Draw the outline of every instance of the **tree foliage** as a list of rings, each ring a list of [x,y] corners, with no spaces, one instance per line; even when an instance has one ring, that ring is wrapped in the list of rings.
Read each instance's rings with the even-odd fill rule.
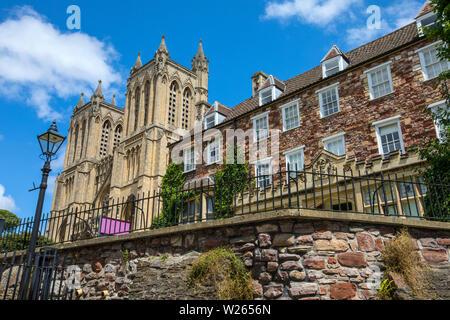
[[[162,210],[159,216],[152,222],[152,228],[158,228],[176,225],[178,222],[180,214],[183,210],[185,205],[185,201],[188,195],[182,190],[185,182],[185,178],[183,174],[183,169],[178,163],[170,163],[162,180],[160,195],[162,203]]]
[[[0,210],[0,219],[5,219],[4,231],[6,232],[10,232],[16,227],[20,224],[20,218],[19,218],[13,213],[7,210],[1,209]]]
[[[440,138],[425,138],[419,151],[421,158],[427,161],[429,165],[422,172],[425,182],[428,183],[428,195],[425,200],[426,208],[425,216],[430,218],[447,220],[449,218],[450,196],[446,186],[450,181],[450,162],[449,133],[450,128],[448,107],[444,107],[436,110],[426,110],[431,113],[434,121],[441,128],[440,133]],[[448,18],[450,15],[450,4],[448,0],[433,0],[434,10],[437,16],[436,22],[432,27],[424,28],[427,38],[434,41],[439,40],[443,40],[437,50],[439,59],[450,61],[450,23]],[[450,96],[448,88],[448,81],[450,78],[450,70],[442,72],[439,76],[438,83],[443,97],[446,101],[446,106],[450,106]]]
[[[31,238],[31,232],[23,232],[21,233],[11,233],[3,234],[0,240],[0,252],[4,252],[6,251],[10,252],[20,250],[26,250],[29,246]],[[41,235],[38,235],[36,243],[37,247],[45,246],[53,244],[51,240]]]
[[[223,167],[216,173],[214,193],[215,198],[214,207],[215,219],[227,218],[235,215],[232,209],[233,201],[237,195],[248,189],[249,183],[248,175],[249,171],[247,163],[240,163],[244,161],[237,161],[241,158],[238,152],[237,147],[234,150],[234,162],[230,164],[224,163]]]

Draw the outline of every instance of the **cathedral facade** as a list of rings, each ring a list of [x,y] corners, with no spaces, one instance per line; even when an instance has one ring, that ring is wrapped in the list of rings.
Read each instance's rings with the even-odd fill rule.
[[[204,55],[201,39],[197,54],[193,57],[191,70],[171,60],[163,35],[161,43],[152,60],[143,65],[139,54],[128,78],[125,107],[121,108],[116,105],[114,96],[111,103],[105,101],[100,82],[89,102],[85,103],[83,94],[74,109],[70,122],[68,139],[63,170],[56,180],[51,212],[59,212],[71,209],[101,207],[110,203],[110,199],[134,199],[137,194],[152,194],[158,187],[165,172],[169,158],[167,145],[178,140],[183,133],[193,128],[196,121],[201,121],[207,108],[209,61]]]

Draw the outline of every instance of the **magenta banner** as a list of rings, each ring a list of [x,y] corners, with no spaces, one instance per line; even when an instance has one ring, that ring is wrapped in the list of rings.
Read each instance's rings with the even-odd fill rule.
[[[130,231],[130,222],[115,219],[103,217],[101,219],[101,223],[100,232],[101,234],[112,235],[117,235],[128,234]]]

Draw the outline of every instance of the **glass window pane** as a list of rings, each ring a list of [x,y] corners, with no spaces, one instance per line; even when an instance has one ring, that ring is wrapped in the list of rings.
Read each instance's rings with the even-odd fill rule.
[[[302,171],[304,166],[303,159],[303,154],[302,150],[292,154],[287,155],[286,159],[287,161],[287,169],[290,171],[294,171],[290,173],[290,177],[294,178],[298,175],[297,174],[298,171]]]
[[[402,207],[404,215],[405,215],[408,217],[419,217],[419,211],[418,204],[412,199],[413,200],[406,201],[402,201]]]
[[[322,117],[324,117],[337,112],[339,111],[338,102],[337,88],[333,88],[321,93],[321,107]]]
[[[295,127],[299,126],[299,121],[298,106],[296,105],[292,105],[292,106],[284,108],[283,111],[284,122],[285,126],[285,130],[289,130]]]
[[[272,101],[272,88],[268,89],[270,90],[262,91],[260,93],[261,101],[261,105],[263,105]]]
[[[266,163],[262,164],[258,164],[256,167],[256,172],[258,185],[260,188],[264,188],[271,184],[270,167],[270,163]]]
[[[383,152],[385,154],[401,149],[400,136],[398,129],[398,124],[396,123],[394,124],[382,127],[379,128],[380,139],[381,141]]]
[[[254,122],[255,126],[255,130],[256,140],[258,141],[267,137],[268,137],[267,117],[267,116],[260,118],[255,120]]]
[[[343,155],[346,153],[345,150],[345,144],[344,137],[340,137],[336,139],[335,139],[325,142],[325,149],[330,152],[331,152],[337,155]]]
[[[392,91],[389,79],[389,75],[388,70],[389,66],[387,66],[372,72],[369,75],[371,79],[372,90],[373,96],[374,99],[380,97],[389,93]]]

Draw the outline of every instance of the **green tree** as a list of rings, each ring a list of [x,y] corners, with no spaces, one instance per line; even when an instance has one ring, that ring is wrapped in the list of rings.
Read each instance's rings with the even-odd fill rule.
[[[21,220],[13,213],[7,210],[1,209],[0,210],[0,219],[5,219],[4,231],[6,232],[10,232],[16,227],[19,225]]]
[[[31,238],[31,231],[29,232],[15,233],[11,233],[3,234],[0,240],[0,252],[4,252],[6,251],[10,252],[18,250],[25,250],[28,248]],[[38,235],[37,240],[37,247],[47,246],[53,244],[51,240],[41,235]]]
[[[239,194],[248,189],[249,183],[248,172],[249,174],[248,164],[243,161],[242,155],[239,154],[236,146],[234,149],[234,161],[230,165],[225,162],[221,169],[216,172],[214,194],[215,199],[214,206],[214,213],[216,219],[228,218],[234,215],[232,208],[235,197]]]
[[[449,141],[448,137],[450,128],[448,107],[450,104],[450,96],[448,88],[448,81],[450,78],[450,70],[440,73],[437,84],[440,88],[443,97],[446,101],[446,107],[432,111],[427,109],[427,112],[431,112],[433,119],[440,127],[440,139],[435,139],[429,138],[425,139],[419,151],[421,158],[428,162],[428,166],[422,172],[425,182],[429,184],[427,192],[428,195],[425,200],[426,208],[425,216],[429,218],[447,220],[449,220],[450,193],[446,185],[450,182],[450,154]],[[437,18],[434,25],[423,30],[429,40],[442,40],[442,42],[438,47],[438,57],[442,60],[450,61],[450,24],[449,20],[450,12],[450,2],[447,0],[432,0]]]
[[[158,217],[152,222],[152,228],[158,228],[176,225],[178,222],[180,214],[183,210],[185,205],[185,201],[188,195],[187,192],[183,192],[183,187],[185,182],[185,178],[183,174],[183,170],[181,166],[175,163],[170,163],[162,180],[160,192],[160,196],[162,200],[162,210]]]

